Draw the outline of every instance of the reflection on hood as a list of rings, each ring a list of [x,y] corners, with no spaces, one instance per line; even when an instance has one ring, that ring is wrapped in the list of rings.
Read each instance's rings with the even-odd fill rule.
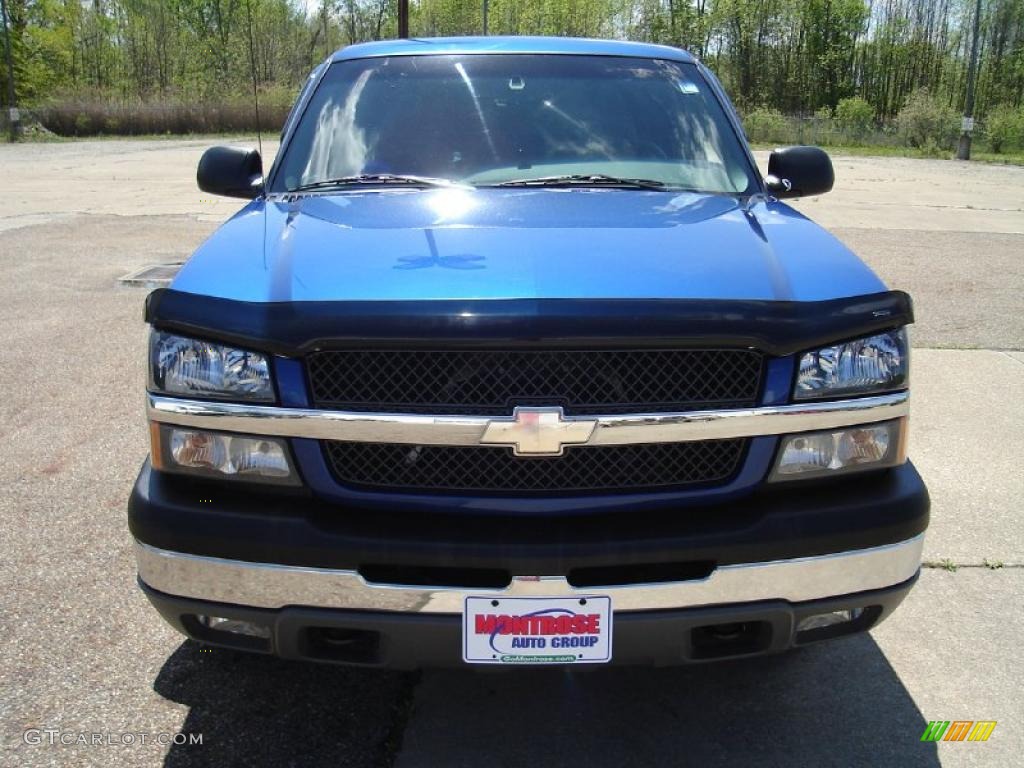
[[[748,205],[731,196],[655,191],[599,189],[436,189],[363,191],[288,196],[254,202],[211,237],[181,271],[173,286],[178,290],[254,302],[577,298],[819,300],[874,293],[885,288],[875,275],[831,235],[784,204],[759,202]]]

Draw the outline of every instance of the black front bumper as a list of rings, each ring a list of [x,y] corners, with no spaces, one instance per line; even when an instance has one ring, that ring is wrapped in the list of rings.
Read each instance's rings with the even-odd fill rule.
[[[468,589],[497,588],[513,576],[564,576],[573,584],[573,574],[612,574],[605,584],[638,584],[664,566],[678,567],[673,573],[698,580],[718,566],[810,558],[906,542],[926,530],[929,512],[928,492],[912,465],[832,483],[794,483],[764,488],[742,500],[708,506],[590,517],[517,519],[350,509],[328,504],[300,492],[250,492],[239,486],[205,483],[152,471],[147,462],[140,473],[129,504],[130,531],[140,543],[159,550],[233,561],[356,571],[372,582],[461,586]],[[299,604],[273,609],[212,602],[197,591],[167,594],[142,583],[143,590],[165,619],[187,636],[210,644],[276,654],[281,657],[398,668],[460,664],[460,615],[305,607]],[[664,665],[777,652],[793,646],[867,629],[885,618],[902,600],[917,577],[882,589],[832,596],[798,602],[774,599],[659,610],[615,611],[613,662]],[[268,639],[213,631],[199,621],[201,615],[255,622],[270,630]],[[796,631],[802,617],[851,608],[865,609],[856,620],[826,630]]]
[[[622,567],[672,563],[700,563],[716,566],[816,556],[903,542],[923,532],[929,523],[929,495],[920,477],[910,462],[894,469],[826,483],[791,483],[763,487],[751,496],[707,506],[549,519],[426,514],[395,510],[365,510],[326,503],[308,495],[262,490],[255,492],[237,486],[196,481],[152,471],[147,460],[138,477],[129,502],[129,527],[136,540],[159,549],[233,560],[336,569],[399,571],[432,568],[502,572],[512,575],[567,575],[576,569]]]

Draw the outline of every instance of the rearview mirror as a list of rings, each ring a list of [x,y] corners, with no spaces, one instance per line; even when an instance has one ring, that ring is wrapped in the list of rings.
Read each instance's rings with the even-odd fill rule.
[[[213,194],[251,199],[261,194],[263,190],[262,160],[258,150],[247,148],[217,146],[206,150],[200,160],[197,171],[197,183],[200,189]]]
[[[812,146],[793,146],[774,150],[769,156],[768,173],[765,179],[768,191],[779,198],[790,198],[822,194],[832,190],[834,182],[834,170],[828,154],[819,148]]]

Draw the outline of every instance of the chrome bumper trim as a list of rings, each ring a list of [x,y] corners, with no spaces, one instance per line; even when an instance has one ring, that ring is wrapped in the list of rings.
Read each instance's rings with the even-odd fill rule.
[[[482,440],[490,425],[514,424],[514,417],[366,413],[215,402],[168,397],[149,393],[147,412],[152,421],[205,429],[273,436],[359,442],[473,446],[494,444]],[[901,392],[854,399],[773,406],[687,412],[564,417],[564,424],[594,425],[587,438],[577,442],[588,445],[682,442],[773,435],[834,428],[883,421],[908,415],[909,392]]]
[[[368,583],[357,572],[238,561],[173,552],[135,542],[139,576],[146,585],[169,595],[231,604],[274,609],[292,605],[325,608],[426,613],[461,613],[466,595],[505,597],[571,597],[596,594],[611,595],[616,611],[671,609],[775,599],[800,602],[884,588],[905,582],[916,574],[920,566],[924,534],[899,543],[820,556],[719,567],[705,579],[682,582],[575,589],[562,577],[519,577],[502,590],[385,585]]]

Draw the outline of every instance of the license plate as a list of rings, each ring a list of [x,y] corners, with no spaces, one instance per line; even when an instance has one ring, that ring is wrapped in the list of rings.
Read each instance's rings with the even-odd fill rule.
[[[491,664],[538,664],[605,663],[612,658],[612,619],[611,598],[607,596],[594,596],[567,598],[498,598],[482,596],[466,596],[463,617],[463,660],[468,663]]]

